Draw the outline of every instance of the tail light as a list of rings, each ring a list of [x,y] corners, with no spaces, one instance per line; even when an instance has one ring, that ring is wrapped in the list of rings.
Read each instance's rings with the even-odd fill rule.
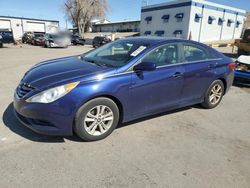
[[[232,70],[234,70],[236,66],[236,63],[232,62],[233,63],[228,64],[229,68]]]

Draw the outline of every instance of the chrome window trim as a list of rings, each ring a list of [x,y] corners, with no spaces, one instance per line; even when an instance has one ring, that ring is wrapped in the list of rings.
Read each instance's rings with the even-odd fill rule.
[[[203,62],[208,61],[216,61],[224,59],[222,58],[215,58],[213,59],[209,59],[197,61],[187,62],[178,63],[174,64],[165,65],[157,67],[156,70],[177,65],[181,65],[190,64]],[[112,75],[103,76],[102,80],[103,79],[113,77],[123,75],[134,73],[136,72],[132,70],[127,70],[125,71],[120,73],[116,73]],[[95,78],[91,80],[87,80],[84,82],[95,81],[100,80],[97,78]],[[137,64],[141,59],[136,62]]]

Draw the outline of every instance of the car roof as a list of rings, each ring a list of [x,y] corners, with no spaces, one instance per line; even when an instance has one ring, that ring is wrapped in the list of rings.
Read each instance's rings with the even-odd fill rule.
[[[167,42],[165,43],[169,42],[167,43],[176,42],[190,42],[190,40],[187,40],[175,38],[158,37],[145,36],[141,36],[139,37],[129,37],[121,39],[120,40],[128,41],[133,42],[144,43],[148,43],[150,45],[156,45],[160,43],[164,43]]]

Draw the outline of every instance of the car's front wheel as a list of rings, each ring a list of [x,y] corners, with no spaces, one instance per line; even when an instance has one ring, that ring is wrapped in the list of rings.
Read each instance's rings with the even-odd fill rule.
[[[104,138],[111,134],[118,124],[119,122],[119,109],[116,104],[115,102],[108,98],[106,98],[100,97],[102,98],[97,98],[90,101],[84,104],[78,111],[76,115],[75,120],[74,130],[77,135],[82,139],[86,141],[96,141]]]
[[[207,91],[205,95],[204,102],[202,104],[203,107],[208,109],[215,108],[221,101],[224,94],[224,92],[225,88],[223,82],[220,80],[215,80],[210,86]]]

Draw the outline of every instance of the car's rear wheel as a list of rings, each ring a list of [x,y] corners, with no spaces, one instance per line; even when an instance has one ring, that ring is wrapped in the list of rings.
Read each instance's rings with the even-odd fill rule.
[[[119,110],[115,102],[110,99],[101,97],[102,98],[97,98],[90,101],[83,105],[78,111],[76,115],[75,120],[74,130],[77,135],[82,139],[86,141],[95,141],[106,138],[107,136],[111,134],[118,124],[119,122]]]
[[[215,80],[210,86],[207,91],[205,95],[204,102],[202,104],[203,107],[208,109],[215,108],[221,101],[224,94],[224,92],[225,88],[223,82],[220,80]]]

